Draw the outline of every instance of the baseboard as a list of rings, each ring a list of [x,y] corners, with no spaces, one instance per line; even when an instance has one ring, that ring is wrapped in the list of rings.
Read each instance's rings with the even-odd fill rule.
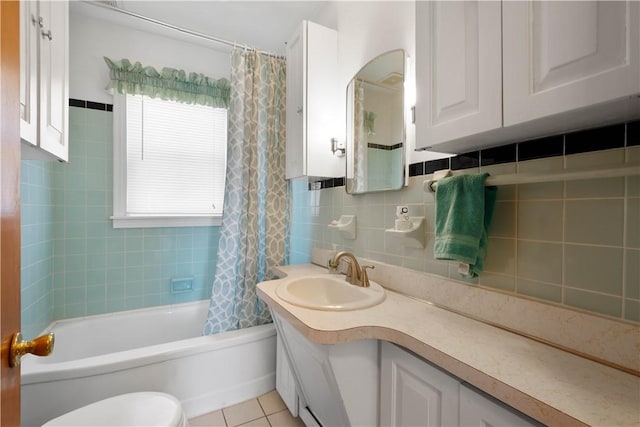
[[[255,398],[274,389],[276,376],[275,371],[267,375],[249,382],[244,383],[237,386],[215,391],[181,401],[182,406],[187,418],[192,418]]]

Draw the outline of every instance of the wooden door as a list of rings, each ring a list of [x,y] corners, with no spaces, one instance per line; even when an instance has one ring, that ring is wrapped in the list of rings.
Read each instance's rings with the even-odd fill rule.
[[[20,330],[20,201],[19,196],[20,180],[20,119],[19,8],[19,1],[0,1],[0,335],[1,343],[0,364],[0,426],[20,426],[20,367],[12,368],[8,367],[8,348],[12,335]]]
[[[503,2],[504,76],[504,125],[507,126],[531,120],[626,97],[640,92],[640,3],[633,1],[525,1],[511,2]]]
[[[440,143],[499,128],[502,124],[501,37],[501,3],[497,1],[473,1],[435,2],[417,1],[416,6],[416,116],[417,148],[426,148]]]

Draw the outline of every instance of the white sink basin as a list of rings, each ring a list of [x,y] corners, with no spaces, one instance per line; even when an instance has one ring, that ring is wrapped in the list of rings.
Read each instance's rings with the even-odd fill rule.
[[[378,284],[370,280],[370,286],[366,288],[353,285],[346,281],[344,276],[340,275],[324,274],[325,275],[310,276],[288,280],[279,285],[276,289],[276,294],[284,300],[297,306],[319,310],[334,311],[344,311],[361,309],[377,305],[385,299],[385,290]]]

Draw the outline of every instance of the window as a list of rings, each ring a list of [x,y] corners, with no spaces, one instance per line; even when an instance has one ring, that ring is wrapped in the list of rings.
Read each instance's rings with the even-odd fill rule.
[[[227,137],[227,109],[184,103],[128,94],[114,96],[114,210],[113,223],[115,228],[177,226],[219,225],[223,209]]]

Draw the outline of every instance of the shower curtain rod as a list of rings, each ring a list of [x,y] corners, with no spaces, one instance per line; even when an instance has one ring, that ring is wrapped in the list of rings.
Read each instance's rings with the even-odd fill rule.
[[[158,20],[108,4],[89,0],[82,0],[83,3],[91,5],[122,14],[144,21],[149,23],[167,28],[187,35],[234,48],[243,49],[249,51],[253,51],[258,50],[254,47],[251,47],[245,44],[241,44],[220,38],[208,35],[181,27],[162,21]],[[274,54],[270,52],[261,52],[262,54],[278,58],[284,58],[283,56]]]
[[[491,176],[487,177],[485,182],[485,186],[493,186],[536,183],[553,182],[564,181],[590,179],[596,179],[640,175],[640,166],[627,166],[617,168],[597,170],[568,172],[549,174],[515,174]],[[435,192],[435,187],[437,187],[437,180],[424,180],[424,191]]]

